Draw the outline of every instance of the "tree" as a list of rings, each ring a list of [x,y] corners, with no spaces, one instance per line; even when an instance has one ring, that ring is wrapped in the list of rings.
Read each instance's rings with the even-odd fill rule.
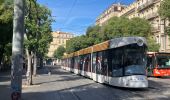
[[[147,20],[139,18],[133,18],[129,20],[129,24],[127,24],[128,30],[127,34],[129,34],[131,36],[141,36],[146,38],[150,36],[151,34],[151,26]]]
[[[170,21],[170,0],[165,0],[161,1],[161,2],[159,10],[159,14],[163,20],[167,20],[166,19]],[[166,28],[165,26],[165,32],[167,32],[170,37],[170,26],[169,24]]]
[[[38,57],[42,58],[48,50],[47,51],[50,42],[52,41],[51,28],[51,24],[53,20],[52,19],[51,15],[51,11],[47,8],[44,6],[40,5],[34,0],[33,1],[27,0],[26,16],[25,20],[26,34],[24,43],[27,50],[26,51],[28,61],[27,80],[27,84],[30,85],[32,84],[32,78],[31,61],[33,57],[34,59],[34,77],[36,74],[37,60],[37,56]]]
[[[102,36],[104,37],[105,34],[105,36],[104,40],[106,40],[111,39],[115,37],[126,36],[138,36],[147,37],[149,36],[151,32],[150,31],[151,27],[149,23],[147,23],[149,22],[145,20],[140,18],[136,18],[128,19],[123,17],[117,18],[119,17],[114,17],[110,19],[108,23],[104,26],[104,31]]]
[[[102,31],[100,26],[96,25],[97,26],[92,26],[88,27],[86,33],[87,41],[89,46],[103,42],[102,41],[102,39],[100,35],[101,35]]]
[[[67,53],[70,53],[84,48],[87,47],[91,46],[104,41],[118,37],[127,36],[139,36],[144,37],[148,40],[149,44],[149,50],[156,51],[160,50],[159,49],[159,45],[151,38],[149,37],[152,37],[151,30],[151,26],[147,20],[139,18],[134,18],[130,19],[123,17],[113,17],[104,25],[100,27],[101,26],[92,26],[88,27],[87,31],[85,36],[80,36],[70,39],[72,40],[67,41],[66,48]],[[151,47],[154,46],[155,48]]]
[[[13,23],[14,21],[13,26],[13,33],[12,50],[12,58],[11,75],[11,99],[14,100],[21,100],[22,81],[22,75],[23,59],[23,46],[24,30],[24,6],[25,8],[24,3],[25,3],[24,0],[14,0],[14,14]]]
[[[90,46],[88,39],[87,41],[88,37],[84,35],[80,36],[78,36],[71,39],[66,42],[66,53],[71,53],[79,50],[87,47]]]
[[[65,52],[65,48],[63,46],[59,46],[55,51],[53,55],[55,58],[60,59],[61,59]]]
[[[155,39],[151,36],[149,37],[147,37],[148,49],[148,51],[153,52],[158,52],[160,47],[161,46],[157,43],[156,43]]]
[[[162,18],[168,18],[170,21],[170,0],[165,0],[161,1],[161,2],[159,10],[159,13]]]
[[[129,23],[129,19],[128,18],[124,18],[115,17],[111,18],[105,26],[103,26],[103,32],[101,36],[103,37],[103,40],[108,40],[113,38],[118,37],[129,35],[132,34],[128,31],[128,27],[127,29]]]
[[[114,17],[110,19],[108,23],[104,26],[104,32],[102,36],[103,37],[104,37],[104,40],[110,39],[115,37],[126,36],[138,36],[145,37],[147,39],[148,43],[148,49],[152,51],[159,51],[159,47],[160,47],[158,43],[156,43],[156,41],[152,38],[150,38],[154,36],[151,33],[151,26],[147,20],[139,18],[135,18],[129,19],[121,17],[120,18],[116,17]],[[103,36],[105,35],[105,37]]]
[[[12,43],[7,43],[9,44],[6,44],[4,49],[5,53],[4,51],[3,55],[2,64],[1,62],[2,65],[2,69],[5,70],[9,70],[11,67],[11,62],[12,48]]]
[[[1,0],[0,5],[0,36],[1,34],[0,39],[0,53],[1,51],[0,56],[0,63],[1,63],[4,56],[5,51],[6,53],[5,49],[6,45],[7,45],[13,41],[11,41],[12,39],[13,27],[12,23],[13,25],[13,4],[12,0]]]

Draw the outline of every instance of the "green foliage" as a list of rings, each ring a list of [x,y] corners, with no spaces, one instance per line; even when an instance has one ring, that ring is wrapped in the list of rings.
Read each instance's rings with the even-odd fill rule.
[[[53,21],[51,15],[51,11],[47,8],[44,6],[38,4],[38,3],[31,1],[29,1],[27,0],[27,6],[26,11],[25,24],[27,40],[26,38],[24,42],[26,49],[27,47],[29,51],[37,52],[39,54],[43,56],[45,56],[45,55],[48,51],[49,44],[52,40],[51,30],[51,24]]]
[[[0,41],[0,45],[3,45],[8,43],[11,42],[12,38],[13,23],[13,16],[12,18],[13,14],[13,4],[8,1],[12,1],[11,0],[8,0],[4,1],[2,4],[1,2],[0,9],[0,36],[1,34]]]
[[[12,54],[12,43],[7,43],[9,44],[6,44],[4,49],[5,49],[4,57],[5,56],[10,58]],[[9,60],[10,60],[10,59],[9,58]]]
[[[69,53],[79,50],[83,48],[85,48],[89,46],[88,41],[86,36],[82,35],[82,36],[75,37],[67,41],[66,42],[66,52]]]
[[[151,36],[147,38],[148,47],[148,51],[153,52],[158,52],[160,47],[161,46],[157,43],[156,42],[154,39],[155,38],[152,38]]]
[[[88,38],[86,38],[88,43],[88,47],[89,46],[102,42],[102,39],[100,35],[101,35],[102,31],[100,26],[92,26],[88,27],[88,28],[86,32],[86,37]]]
[[[65,50],[66,49],[62,46],[59,46],[55,51],[53,55],[55,58],[60,59],[61,59],[64,54]]]
[[[106,25],[105,25],[103,30],[104,30],[102,37],[104,37],[104,40],[108,40],[113,38],[118,37],[124,36],[128,34],[128,28],[127,28],[129,21],[129,19],[125,18],[114,17],[110,19]]]
[[[67,53],[70,53],[84,48],[104,41],[118,37],[127,36],[139,36],[147,38],[149,43],[149,50],[154,51],[158,51],[159,49],[159,45],[152,39],[150,39],[151,35],[150,29],[151,31],[151,26],[147,20],[139,18],[134,18],[130,19],[122,17],[113,17],[104,25],[102,27],[98,26],[92,26],[88,27],[88,28],[86,32],[86,36],[79,36],[72,39],[68,41],[67,40],[66,49]],[[153,46],[155,47],[152,47]]]
[[[4,50],[5,48],[5,51],[3,55],[3,58],[6,64],[10,64],[11,60],[12,50],[12,43],[8,43],[7,45],[6,43]]]
[[[134,36],[139,36],[146,37],[150,36],[151,31],[150,33],[151,27],[151,26],[147,20],[139,18],[134,18],[130,19],[130,21],[128,25],[127,23],[128,28],[130,31],[129,30],[130,37],[131,35]]]
[[[160,2],[162,3],[161,4],[159,9],[159,13],[162,18],[166,18],[170,19],[170,0],[164,0]]]
[[[1,0],[0,3],[0,23],[6,23],[6,24],[10,22],[11,22],[13,14],[13,7],[12,0]]]
[[[166,31],[169,36],[170,36],[170,26],[166,28]]]
[[[168,19],[170,22],[170,0],[165,0],[161,1],[161,4],[159,10],[159,14],[162,18],[163,19]],[[166,26],[166,31],[170,37],[170,26],[168,26],[167,28]]]
[[[1,63],[2,59],[10,60],[10,53],[8,52],[12,51],[11,48],[8,48],[7,50],[7,48],[12,41],[13,25],[13,3],[12,5],[13,1],[12,3],[13,0],[0,0],[0,36],[1,34],[0,39],[0,61]]]
[[[128,18],[119,17],[121,18],[115,17],[114,17],[110,19],[108,23],[108,25],[107,23],[104,27],[104,32],[102,36],[104,37],[105,36],[104,40],[112,39],[113,38],[123,36],[140,36],[147,37],[150,33],[150,24],[145,20],[140,18],[126,19]]]

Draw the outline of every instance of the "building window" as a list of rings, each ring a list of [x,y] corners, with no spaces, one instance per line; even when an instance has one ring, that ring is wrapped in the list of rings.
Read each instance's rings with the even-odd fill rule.
[[[118,11],[118,8],[116,7],[114,7],[114,11]]]
[[[151,9],[153,13],[153,6]]]
[[[156,43],[159,43],[159,36],[156,36]]]
[[[165,49],[165,44],[164,35],[162,35],[161,37],[161,41],[162,47],[161,45],[162,49]]]
[[[140,14],[138,14],[138,17],[140,17]]]

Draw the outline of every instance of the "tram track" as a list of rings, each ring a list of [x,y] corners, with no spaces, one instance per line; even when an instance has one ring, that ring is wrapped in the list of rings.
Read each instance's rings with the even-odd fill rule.
[[[66,87],[64,89],[58,92],[58,93],[60,100],[64,100],[64,98],[66,98],[64,94],[69,95],[74,100],[94,100],[91,98],[98,98],[95,100],[169,100],[170,96],[168,86],[169,88],[168,82],[161,82],[164,80],[152,79],[152,80],[149,85],[149,87],[144,89],[124,88],[108,85],[95,82],[91,81],[89,79],[79,78],[75,78],[78,79],[78,80],[74,80],[75,76],[79,77],[83,77],[81,76],[74,75],[72,74],[68,74],[69,72],[59,68],[55,70],[59,72],[56,73],[63,78],[64,75],[66,77],[72,75],[74,76],[69,78],[71,79],[66,78],[62,84],[61,83],[62,87]],[[64,71],[65,73],[60,75],[60,73],[63,73]],[[52,75],[54,75],[53,72],[52,70]],[[79,80],[80,79],[84,79],[83,80]],[[88,79],[89,81],[87,81]],[[159,87],[160,86],[162,87]]]

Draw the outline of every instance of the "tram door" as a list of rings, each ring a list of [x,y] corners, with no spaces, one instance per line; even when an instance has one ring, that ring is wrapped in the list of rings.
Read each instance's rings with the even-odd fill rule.
[[[97,52],[96,61],[96,78],[97,82],[102,83],[104,82],[105,76],[103,74],[103,51],[99,52]]]
[[[93,80],[97,81],[95,80],[97,80],[96,77],[97,73],[96,72],[96,57],[97,57],[96,53],[93,53],[92,56],[92,75],[91,75]]]
[[[109,74],[108,69],[108,51],[104,51],[103,54],[102,68],[103,81],[106,83],[110,82],[109,81],[109,77],[108,72]]]

